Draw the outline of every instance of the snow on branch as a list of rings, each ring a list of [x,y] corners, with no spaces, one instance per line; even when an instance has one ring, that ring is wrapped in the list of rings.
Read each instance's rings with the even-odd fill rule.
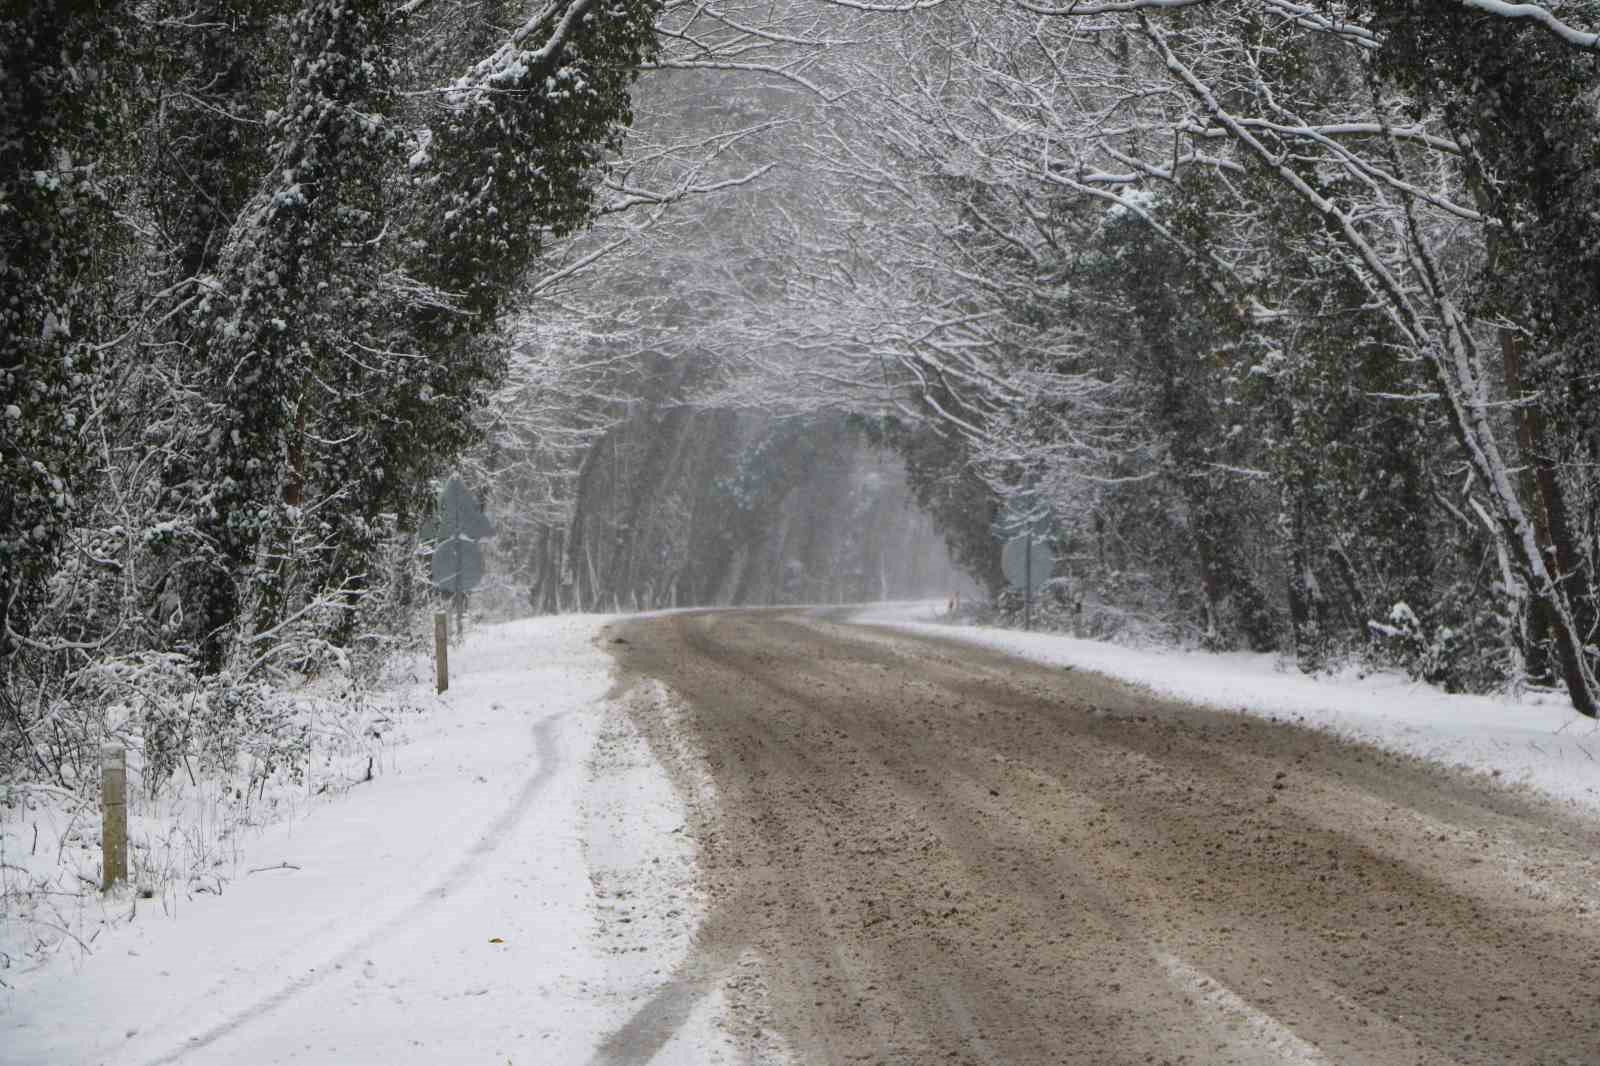
[[[1085,16],[1116,13],[1123,13],[1153,9],[1190,7],[1209,3],[1211,0],[1101,0],[1097,2],[1076,2],[1065,5],[1042,4],[1027,0],[1012,0],[1017,6],[1034,14],[1049,16]]]
[[[462,77],[454,87],[457,91],[494,87],[507,77],[519,83],[525,80],[530,69],[547,61],[563,47],[575,28],[594,5],[594,0],[573,0],[545,41],[536,50],[524,50],[523,45],[533,35],[548,24],[561,7],[557,0],[546,0],[536,15],[525,21],[495,53],[476,64],[469,75]]]
[[[640,65],[642,70],[704,70],[767,74],[790,82],[806,90],[826,102],[834,102],[845,96],[846,92],[831,92],[807,77],[782,65],[758,63],[748,63],[714,60],[692,60],[662,59]]]
[[[907,0],[897,3],[873,3],[866,0],[825,0],[834,6],[870,13],[907,13],[932,9],[943,5],[946,0]]]
[[[600,209],[602,214],[614,214],[639,205],[666,205],[694,195],[708,194],[746,185],[758,180],[778,166],[777,162],[767,162],[742,175],[710,182],[698,182],[686,180],[673,189],[657,190],[637,186],[614,179],[607,179],[604,183],[607,188],[622,195],[617,199],[609,202]]]
[[[1533,3],[1511,3],[1504,0],[1459,0],[1465,9],[1504,18],[1529,20],[1572,46],[1588,51],[1600,51],[1600,33],[1584,31],[1561,20],[1548,8]],[[1205,0],[1084,0],[1064,5],[1039,3],[1034,0],[1013,0],[1017,7],[1037,15],[1077,17],[1199,6],[1212,2]],[[1288,16],[1298,24],[1351,37],[1368,47],[1375,47],[1379,40],[1370,30],[1322,15],[1311,8],[1281,0],[1265,0],[1263,6]]]
[[[1263,0],[1263,8],[1285,17],[1294,25],[1347,38],[1360,47],[1374,50],[1382,43],[1370,29],[1338,19],[1331,19],[1310,7],[1293,3],[1288,0]]]
[[[1504,18],[1530,20],[1567,43],[1583,50],[1600,51],[1600,34],[1580,30],[1560,20],[1548,9],[1540,5],[1528,3],[1509,3],[1504,0],[1461,0],[1462,5],[1469,9]]]

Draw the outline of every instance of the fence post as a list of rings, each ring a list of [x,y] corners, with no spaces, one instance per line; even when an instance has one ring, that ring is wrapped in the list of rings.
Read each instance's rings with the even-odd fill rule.
[[[114,745],[105,745],[102,750],[102,801],[103,823],[102,830],[103,872],[101,890],[108,891],[115,882],[127,880],[128,853],[126,753],[124,748]]]
[[[434,616],[434,627],[436,658],[436,691],[441,694],[448,690],[448,611],[437,611]]]

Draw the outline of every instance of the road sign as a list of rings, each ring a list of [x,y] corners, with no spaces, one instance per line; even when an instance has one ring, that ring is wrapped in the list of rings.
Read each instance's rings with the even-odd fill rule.
[[[458,538],[452,538],[436,546],[432,557],[431,570],[432,581],[435,587],[446,593],[465,593],[475,589],[483,577],[484,565],[481,549],[475,541]]]
[[[422,539],[435,541],[431,565],[431,579],[435,588],[452,599],[458,616],[457,633],[462,633],[467,594],[477,587],[484,575],[484,562],[479,540],[493,536],[495,529],[459,477],[452,477],[441,494],[435,518],[422,529]]]
[[[1011,585],[1031,593],[1036,590],[1052,576],[1055,563],[1053,554],[1046,541],[1028,536],[1021,536],[1010,539],[1004,546],[1002,552],[1002,570]]]
[[[475,500],[459,477],[452,477],[440,495],[435,518],[424,526],[420,534],[424,540],[443,541],[458,537],[474,541],[492,537],[495,532],[492,522],[485,516]]]

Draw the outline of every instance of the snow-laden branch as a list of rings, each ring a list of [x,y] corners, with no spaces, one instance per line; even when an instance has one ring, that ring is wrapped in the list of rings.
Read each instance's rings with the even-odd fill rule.
[[[804,75],[780,64],[755,63],[712,60],[663,59],[641,65],[641,70],[698,70],[770,75],[799,86],[825,102],[835,102],[849,94],[843,91],[832,92]]]
[[[874,3],[869,0],[824,0],[832,6],[870,13],[908,13],[928,10],[942,6],[947,0],[902,0],[902,2]]]
[[[1531,3],[1513,3],[1506,0],[1456,0],[1466,10],[1508,19],[1529,21],[1573,47],[1588,51],[1600,51],[1600,33],[1584,30],[1565,22],[1547,7]],[[1039,3],[1035,0],[1011,0],[1016,6],[1033,14],[1056,17],[1076,17],[1182,8],[1209,4],[1214,0],[1082,0],[1064,5]],[[1351,37],[1367,45],[1377,44],[1377,37],[1370,30],[1341,20],[1331,19],[1311,8],[1281,0],[1264,0],[1263,6],[1288,16],[1298,24]]]
[[[1330,18],[1312,7],[1294,3],[1290,0],[1262,0],[1263,7],[1268,11],[1284,17],[1292,24],[1345,38],[1358,47],[1371,50],[1379,47],[1381,42],[1370,29],[1341,19]]]
[[[605,180],[605,187],[622,195],[617,199],[606,203],[599,211],[603,214],[615,214],[640,205],[667,205],[693,196],[710,194],[752,184],[777,168],[777,162],[768,162],[740,175],[721,180],[701,183],[687,181],[674,188],[666,190],[654,190],[613,179]]]
[[[1464,8],[1508,19],[1529,20],[1569,44],[1584,50],[1600,51],[1600,34],[1580,30],[1563,21],[1547,8],[1532,3],[1510,3],[1503,0],[1458,0]]]
[[[1056,17],[1068,16],[1075,17],[1117,13],[1128,13],[1145,10],[1182,8],[1207,4],[1213,0],[1085,0],[1064,5],[1039,4],[1033,0],[1011,0],[1016,6],[1033,14]]]
[[[1216,92],[1175,52],[1166,33],[1142,13],[1138,15],[1140,29],[1166,67],[1210,117],[1298,197],[1324,218],[1363,269],[1350,271],[1356,283],[1382,299],[1390,321],[1439,383],[1456,437],[1468,455],[1471,472],[1488,491],[1503,544],[1516,555],[1520,568],[1554,617],[1553,634],[1567,672],[1569,693],[1577,711],[1594,718],[1599,712],[1600,687],[1588,662],[1572,605],[1540,547],[1533,524],[1509,475],[1484,400],[1486,374],[1465,320],[1446,293],[1436,259],[1425,240],[1410,196],[1401,198],[1401,218],[1392,222],[1404,262],[1423,290],[1421,304],[1358,224],[1354,214],[1321,194],[1223,106]],[[1432,321],[1423,311],[1431,303]]]
[[[1397,140],[1417,142],[1433,149],[1456,155],[1460,154],[1461,148],[1454,140],[1428,133],[1422,126],[1396,127],[1386,131],[1382,124],[1374,122],[1348,122],[1290,125],[1263,119],[1239,118],[1240,123],[1247,128],[1258,128],[1286,136],[1316,137],[1320,139],[1336,139],[1346,137],[1392,137]],[[1226,132],[1221,129],[1190,123],[1177,127],[1191,136],[1210,138],[1226,138]]]
[[[458,91],[489,88],[509,76],[513,81],[522,82],[530,68],[546,63],[562,49],[578,25],[595,5],[596,0],[572,0],[550,33],[536,49],[526,50],[523,46],[530,38],[547,26],[560,8],[560,0],[545,0],[536,14],[524,21],[493,54],[478,62],[469,73],[458,80],[452,88]]]

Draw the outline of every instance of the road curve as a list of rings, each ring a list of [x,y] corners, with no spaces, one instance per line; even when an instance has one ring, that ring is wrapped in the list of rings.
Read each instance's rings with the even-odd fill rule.
[[[622,689],[669,691],[674,714],[645,698],[629,701],[637,724],[685,786],[711,910],[678,979],[606,1043],[597,1061],[615,1066],[646,1062],[686,997],[701,994],[741,953],[755,952],[765,965],[767,1018],[804,1063],[965,1064],[1530,1064],[1572,1066],[1600,1064],[1600,831],[1594,824],[1429,766],[1291,726],[1177,705],[1086,673],[1028,664],[969,647],[842,624],[822,613],[755,611],[674,615],[616,625],[603,636],[618,660]],[[697,802],[690,773],[709,773],[716,798]],[[685,745],[704,765],[684,766]]]

